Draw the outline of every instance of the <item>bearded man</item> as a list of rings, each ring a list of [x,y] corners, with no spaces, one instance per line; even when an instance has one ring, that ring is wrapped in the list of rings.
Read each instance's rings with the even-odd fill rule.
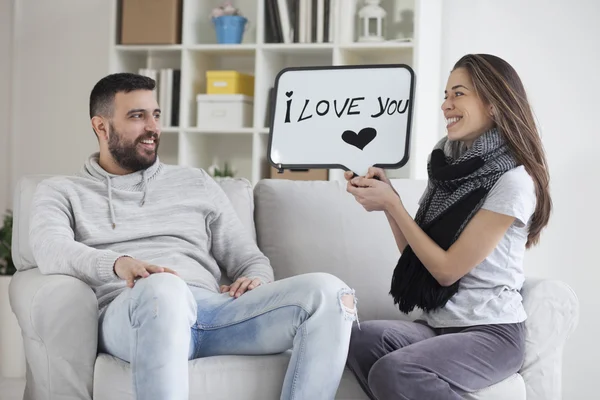
[[[334,399],[345,365],[352,324],[356,319],[354,292],[335,276],[325,273],[311,273],[275,281],[272,267],[240,220],[224,191],[203,169],[162,164],[157,156],[160,140],[160,110],[154,91],[156,84],[151,78],[129,73],[119,73],[104,77],[93,88],[90,98],[91,125],[98,139],[99,151],[89,157],[78,175],[47,178],[36,187],[30,220],[30,244],[39,269],[43,274],[67,274],[88,283],[97,296],[99,321],[98,350],[131,363],[133,390],[137,399],[189,399],[188,360],[209,356],[273,354],[292,349],[292,355],[282,386],[281,399]],[[219,286],[222,268],[233,283]]]

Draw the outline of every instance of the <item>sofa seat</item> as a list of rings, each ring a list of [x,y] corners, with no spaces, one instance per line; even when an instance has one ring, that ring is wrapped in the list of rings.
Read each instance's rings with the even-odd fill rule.
[[[289,351],[281,354],[262,356],[217,356],[189,361],[190,399],[230,400],[234,398],[242,400],[252,399],[271,400],[279,399],[281,386],[291,354]],[[108,354],[99,354],[96,360],[94,376],[94,400],[133,399],[130,364]],[[465,397],[469,400],[525,400],[525,386],[522,378],[518,373],[502,382]],[[344,372],[335,400],[369,400],[360,387],[353,374],[347,368]]]

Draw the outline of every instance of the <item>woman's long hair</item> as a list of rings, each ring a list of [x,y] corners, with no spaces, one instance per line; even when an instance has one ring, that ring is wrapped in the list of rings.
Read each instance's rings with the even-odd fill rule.
[[[475,91],[485,104],[492,105],[494,122],[512,150],[518,162],[523,165],[535,183],[537,202],[532,218],[526,246],[528,248],[538,243],[541,231],[547,225],[552,208],[552,202],[549,190],[549,174],[543,146],[533,116],[522,81],[512,66],[502,59],[496,56],[485,54],[469,54],[464,56],[455,64],[454,69],[463,68],[468,72],[473,83]]]

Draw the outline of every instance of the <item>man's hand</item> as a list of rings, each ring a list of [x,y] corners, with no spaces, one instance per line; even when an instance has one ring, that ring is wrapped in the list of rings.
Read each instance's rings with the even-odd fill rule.
[[[255,278],[253,279],[244,277],[240,277],[234,282],[230,285],[221,285],[220,289],[222,294],[229,291],[229,295],[237,298],[247,291],[247,290],[251,290],[263,284],[259,278]]]
[[[117,259],[114,266],[115,274],[122,279],[127,281],[127,287],[133,288],[136,278],[145,278],[154,273],[160,273],[164,272],[171,273],[178,276],[177,272],[169,268],[154,265],[129,257],[124,256]]]

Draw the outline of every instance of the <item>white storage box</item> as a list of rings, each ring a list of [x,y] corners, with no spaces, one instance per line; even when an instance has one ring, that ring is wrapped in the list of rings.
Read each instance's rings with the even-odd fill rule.
[[[197,97],[197,127],[203,129],[207,128],[212,129],[222,129],[251,127],[253,114],[253,97],[241,94],[199,94]]]

